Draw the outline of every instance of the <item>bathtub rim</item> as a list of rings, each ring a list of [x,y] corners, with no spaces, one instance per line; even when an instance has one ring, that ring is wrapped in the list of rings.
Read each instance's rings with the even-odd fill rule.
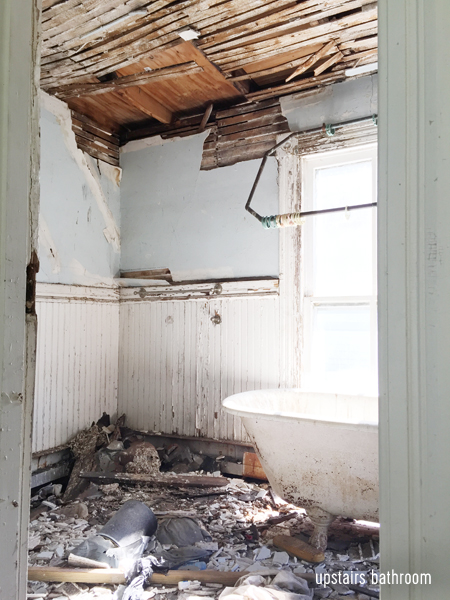
[[[222,402],[222,408],[228,413],[245,419],[249,419],[257,417],[264,420],[287,421],[303,421],[320,426],[323,425],[344,428],[372,431],[377,431],[379,426],[377,422],[360,422],[338,421],[329,420],[320,418],[316,415],[308,415],[304,413],[288,413],[260,412],[243,410],[229,405],[234,399],[256,393],[261,392],[278,392],[299,392],[304,393],[326,395],[326,393],[318,392],[314,392],[310,390],[304,390],[300,388],[266,388],[268,389],[254,390],[237,393],[227,397]],[[363,396],[352,394],[330,394],[331,395],[338,395],[349,397],[367,398],[372,400],[376,399],[376,396]]]

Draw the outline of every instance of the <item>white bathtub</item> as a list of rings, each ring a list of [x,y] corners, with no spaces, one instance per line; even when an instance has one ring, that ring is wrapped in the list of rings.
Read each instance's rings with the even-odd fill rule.
[[[295,505],[306,509],[316,528],[311,541],[317,547],[326,548],[326,532],[329,524],[337,515],[374,521],[378,521],[378,398],[370,397],[316,393],[292,389],[288,390],[263,390],[240,393],[223,400],[223,407],[228,412],[241,417],[272,487],[279,496]]]

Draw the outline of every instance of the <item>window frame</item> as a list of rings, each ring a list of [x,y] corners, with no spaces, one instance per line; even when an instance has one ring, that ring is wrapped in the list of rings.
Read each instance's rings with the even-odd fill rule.
[[[372,295],[359,296],[355,295],[343,296],[313,296],[314,256],[314,239],[313,220],[321,217],[307,217],[301,229],[300,287],[302,314],[302,328],[300,374],[302,384],[308,376],[312,382],[314,378],[311,361],[312,357],[313,323],[315,307],[324,306],[368,306],[370,311],[370,361],[371,369],[376,375],[378,354],[377,349],[377,225],[376,208],[360,209],[372,211]],[[314,210],[314,169],[330,167],[364,161],[370,159],[374,168],[372,170],[372,201],[376,201],[377,193],[377,143],[356,146],[310,154],[305,154],[300,157],[302,211]]]

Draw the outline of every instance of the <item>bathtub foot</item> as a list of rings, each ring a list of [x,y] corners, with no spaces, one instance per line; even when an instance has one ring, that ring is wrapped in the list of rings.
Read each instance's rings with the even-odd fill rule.
[[[311,536],[309,542],[312,546],[324,552],[327,548],[328,532],[329,525],[335,520],[336,516],[329,513],[318,507],[313,507],[308,509],[307,510],[307,514],[313,524],[314,528]]]

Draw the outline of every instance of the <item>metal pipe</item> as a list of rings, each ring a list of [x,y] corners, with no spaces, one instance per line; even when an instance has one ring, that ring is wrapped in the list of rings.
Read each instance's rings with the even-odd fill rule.
[[[317,133],[331,131],[333,136],[336,130],[346,126],[360,123],[370,121],[375,125],[377,124],[377,115],[369,117],[363,117],[331,125],[325,125],[296,132],[293,132],[266,152],[263,157],[254,182],[245,206],[246,210],[262,223],[265,218],[258,214],[250,205],[260,180],[268,158],[274,154],[276,150],[292,138],[300,135]],[[328,213],[376,206],[376,203],[367,204],[318,210],[301,213],[301,217],[324,213]]]
[[[325,209],[316,210],[304,212],[300,213],[302,217],[314,215],[318,214],[329,213],[339,212],[365,208],[376,207],[378,202],[372,202],[374,203],[369,203],[357,205],[353,205],[341,207]]]

